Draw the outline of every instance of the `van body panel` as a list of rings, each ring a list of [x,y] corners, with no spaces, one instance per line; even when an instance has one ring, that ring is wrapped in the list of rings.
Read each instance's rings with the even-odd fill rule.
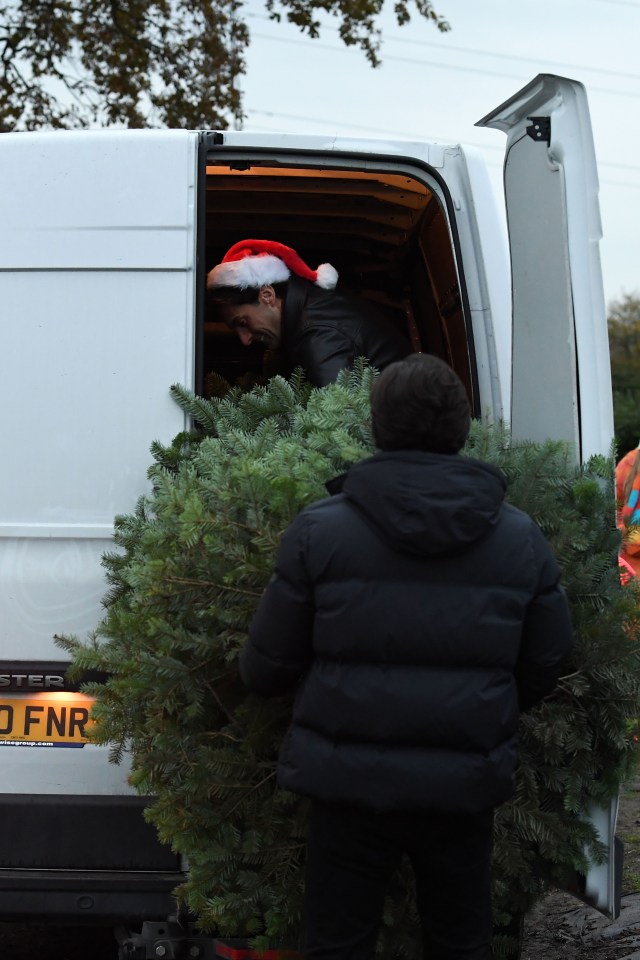
[[[60,660],[61,652],[52,639],[52,624],[57,632],[86,636],[93,630],[101,613],[105,587],[101,559],[104,552],[110,549],[113,524],[105,525],[104,538],[85,538],[66,527],[64,535],[56,535],[49,524],[34,524],[31,529],[15,530],[11,536],[2,537],[0,553],[0,581],[9,598],[3,604],[1,659],[8,659],[29,652],[29,659],[37,661]],[[144,469],[140,475],[144,483]]]
[[[491,184],[482,158],[476,149],[465,146],[456,149],[457,183],[453,196],[453,201],[464,266],[466,287],[474,337],[475,354],[482,401],[483,419],[493,422],[504,419],[509,408],[510,392],[511,331],[510,314],[510,273],[509,254],[504,225],[500,219]],[[468,269],[473,262],[475,269]]]
[[[184,417],[167,392],[171,382],[193,384],[193,328],[184,318],[193,310],[193,277],[185,272],[113,271],[32,271],[27,280],[22,272],[0,272],[0,292],[7,321],[0,358],[0,374],[7,395],[18,397],[27,390],[37,390],[38,408],[29,414],[29,428],[38,432],[31,443],[25,435],[25,419],[14,415],[3,424],[4,451],[21,462],[21,483],[16,485],[12,471],[0,473],[0,533],[10,533],[23,524],[32,525],[32,536],[54,536],[68,525],[87,525],[92,536],[96,525],[112,525],[115,514],[132,509],[132,491],[144,491],[151,440],[169,441],[185,424]]]
[[[79,796],[122,796],[136,794],[127,779],[131,766],[127,754],[119,765],[107,762],[105,747],[86,742],[80,749],[74,749],[2,747],[3,780],[0,804],[4,795],[60,796],[64,795]]]
[[[0,472],[0,570],[3,586],[3,630],[0,636],[0,659],[10,659],[29,650],[29,658],[60,658],[52,634],[65,632],[86,635],[100,619],[105,577],[99,559],[109,545],[115,515],[132,511],[138,496],[147,489],[146,473],[151,463],[149,445],[154,439],[167,443],[186,426],[185,416],[169,396],[170,383],[194,384],[193,325],[185,320],[193,311],[193,278],[182,272],[35,271],[26,283],[20,273],[0,272],[0,293],[8,316],[20,318],[3,332],[6,346],[0,355],[0,375],[8,395],[18,397],[29,389],[37,391],[38,402],[27,422],[19,415],[4,419],[2,444],[11,462],[20,463],[20,484],[11,470]]]
[[[193,262],[193,244],[195,168],[193,159],[198,135],[185,131],[67,131],[59,133],[5,133],[0,158],[0,224],[0,262],[3,270],[188,270]]]
[[[60,657],[53,632],[87,633],[100,618],[105,579],[99,561],[112,535],[114,515],[133,510],[137,497],[146,490],[150,441],[169,442],[187,423],[168,393],[170,383],[194,384],[195,156],[198,136],[181,133],[100,134],[8,134],[0,152],[3,183],[0,199],[1,295],[3,314],[0,374],[7,396],[31,395],[36,401],[3,422],[3,447],[12,463],[20,463],[20,483],[9,469],[0,473],[0,572],[3,588],[0,658],[12,658],[26,650],[33,659]]]
[[[602,233],[598,201],[598,177],[587,100],[583,85],[568,79],[542,74],[476,124],[501,129],[507,134],[504,182],[512,268],[513,332],[511,426],[515,437],[542,440],[548,437],[571,441],[578,460],[584,461],[594,454],[610,455],[613,435],[610,364],[599,248]]]
[[[168,394],[170,383],[194,384],[195,198],[197,133],[127,133],[6,134],[0,155],[3,184],[0,194],[0,297],[3,303],[0,375],[6,397],[15,398],[15,415],[3,418],[2,437],[6,461],[20,468],[0,471],[0,564],[1,604],[0,661],[25,660],[37,672],[39,663],[63,659],[53,634],[88,635],[102,616],[105,585],[101,557],[110,548],[115,515],[132,512],[139,496],[148,489],[149,445],[154,439],[168,444],[187,425],[185,416]],[[79,750],[1,745],[4,794],[116,795],[133,793],[127,781],[128,764],[110,765],[106,749],[86,743]]]

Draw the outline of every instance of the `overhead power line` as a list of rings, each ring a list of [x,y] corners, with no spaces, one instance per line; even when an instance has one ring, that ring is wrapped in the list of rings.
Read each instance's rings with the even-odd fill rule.
[[[492,71],[481,68],[464,66],[436,61],[401,57],[385,53],[384,60],[419,66],[428,66],[451,71],[478,74],[522,81],[530,79],[521,73],[517,75],[498,71]],[[266,34],[254,33],[255,37],[273,42],[297,45],[302,44],[306,46],[313,42],[313,49],[328,50],[332,52],[347,52],[349,48],[328,45],[316,40],[312,40],[278,37]],[[588,91],[610,95],[630,97],[636,99],[640,98],[640,92],[615,89],[598,88],[590,85]]]
[[[385,35],[384,40],[411,45],[426,46],[448,52],[464,53],[479,56],[522,62],[540,65],[540,57],[535,58],[498,53],[491,51],[484,51],[477,48],[464,47],[449,45],[444,39],[442,43],[405,38],[395,35]],[[551,66],[569,70],[583,71],[634,80],[640,80],[640,74],[626,72],[591,66],[560,62],[545,59],[545,63]]]
[[[451,45],[444,36],[440,42],[416,39],[395,34],[388,34],[384,32],[383,37],[383,45],[389,42],[421,47],[428,47],[439,50],[444,53],[453,52],[489,57],[493,60],[499,59],[539,65],[540,57],[535,58],[479,49],[480,48]],[[564,69],[583,71],[634,80],[640,80],[640,74],[619,71],[588,65],[572,64],[564,62],[545,60],[547,65]],[[269,22],[274,22],[267,15],[250,14],[247,19],[254,19]],[[337,29],[329,25],[323,25],[321,30],[338,33]],[[299,37],[296,42],[307,42],[306,38]],[[640,3],[628,3],[635,6],[640,10]],[[614,0],[599,0],[599,2],[614,2]],[[266,38],[264,34],[254,34],[262,38]],[[386,58],[383,50],[382,57]],[[615,0],[616,3],[624,0]]]
[[[417,60],[392,55],[385,53],[384,60],[424,66],[434,66],[459,72],[479,73],[491,76],[502,77],[519,80],[523,80],[523,75],[516,75],[476,68],[466,67],[443,63],[424,60]],[[332,46],[317,40],[313,40],[279,37],[267,34],[253,33],[252,36],[261,39],[274,42],[297,45],[304,44],[304,45],[313,44],[313,49],[321,49],[333,52],[349,52],[349,47]]]
[[[640,11],[640,4],[639,4],[633,0],[596,0],[596,2],[608,3],[618,5],[622,5],[627,6],[634,7]]]

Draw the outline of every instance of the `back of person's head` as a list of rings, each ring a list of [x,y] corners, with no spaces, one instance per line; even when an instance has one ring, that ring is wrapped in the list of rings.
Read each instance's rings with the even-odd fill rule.
[[[436,453],[455,454],[463,447],[470,429],[470,407],[465,388],[454,370],[436,356],[415,353],[386,367],[375,382],[371,397],[372,428],[375,442],[380,450],[389,451],[409,449]]]

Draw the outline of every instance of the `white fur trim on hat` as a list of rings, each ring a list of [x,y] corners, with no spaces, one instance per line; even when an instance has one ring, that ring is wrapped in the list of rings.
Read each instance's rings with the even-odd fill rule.
[[[316,272],[317,276],[316,284],[322,288],[330,290],[336,287],[338,280],[338,271],[329,263],[319,264]]]
[[[210,271],[208,278],[208,285],[212,287],[233,287],[242,289],[260,287],[286,281],[290,278],[290,271],[279,257],[268,255],[261,255],[252,257],[248,256],[243,259],[220,263]]]

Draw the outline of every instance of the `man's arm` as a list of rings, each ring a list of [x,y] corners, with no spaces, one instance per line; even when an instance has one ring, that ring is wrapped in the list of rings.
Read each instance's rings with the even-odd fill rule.
[[[532,522],[533,548],[536,566],[539,572],[538,589],[528,609],[524,624],[519,657],[515,672],[521,711],[529,710],[553,690],[561,673],[562,666],[573,646],[573,632],[568,601],[564,590],[559,582],[560,571],[548,545],[538,527]]]
[[[293,367],[303,367],[308,379],[314,386],[321,387],[334,382],[342,370],[353,367],[357,355],[356,346],[349,336],[332,324],[316,326],[299,334],[294,345],[291,357]]]
[[[305,553],[308,521],[302,513],[295,520],[283,536],[278,553],[275,571],[262,597],[249,629],[249,639],[240,656],[239,666],[243,681],[250,690],[263,696],[277,696],[290,692],[307,669],[312,657],[312,641],[314,614],[313,586],[307,573]]]

